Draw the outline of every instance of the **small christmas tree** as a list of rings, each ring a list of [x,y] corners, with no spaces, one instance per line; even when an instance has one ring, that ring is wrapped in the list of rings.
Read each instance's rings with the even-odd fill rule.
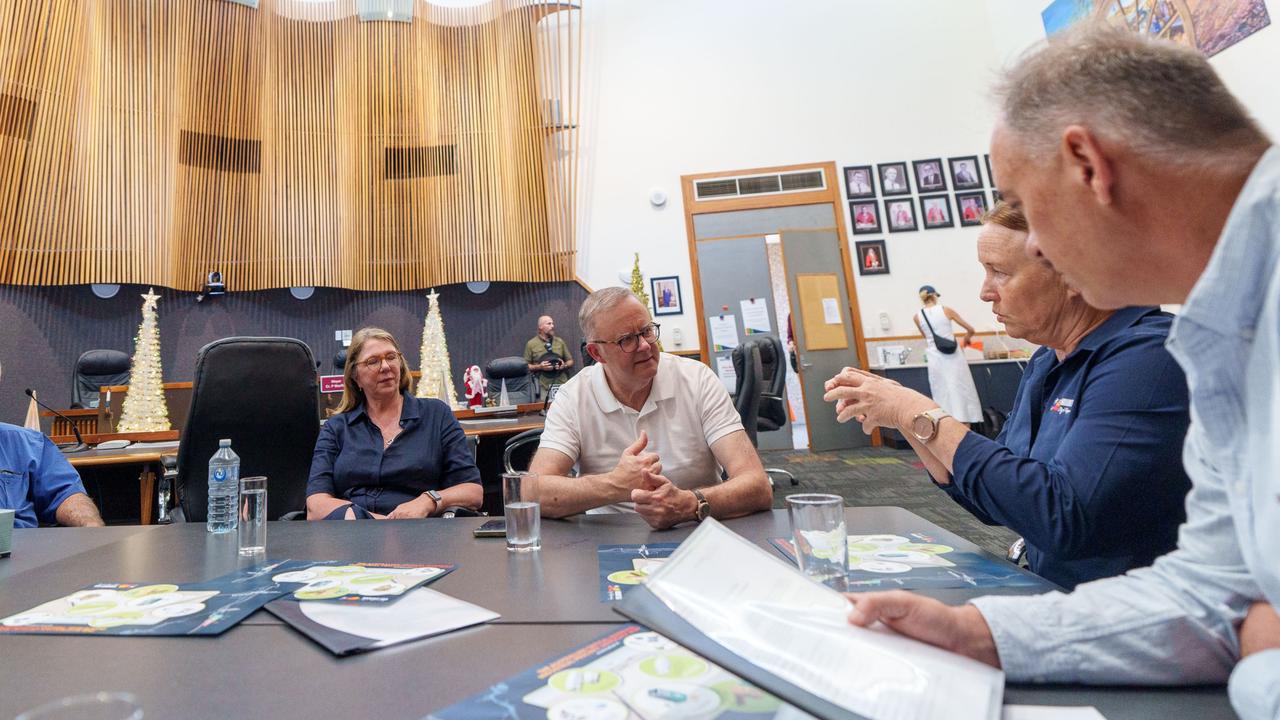
[[[638,252],[634,254],[634,262],[632,270],[630,290],[639,298],[643,305],[647,308],[651,308],[650,299],[645,289],[645,285],[643,275],[640,269]],[[659,352],[663,352],[664,350],[660,340],[655,344]]]
[[[459,408],[455,390],[450,377],[451,368],[438,300],[439,296],[433,289],[428,295],[429,307],[424,324],[423,337],[420,352],[421,363],[420,368],[421,376],[418,382],[416,393],[419,398],[433,397],[441,400],[453,408]]]
[[[638,251],[634,256],[634,264],[632,269],[630,289],[641,301],[647,308],[650,304],[650,299],[646,291],[643,275],[640,269]]]
[[[142,319],[135,342],[135,353],[132,359],[130,386],[122,410],[122,416],[117,428],[118,432],[153,432],[170,430],[170,424],[163,390],[157,303],[160,297],[150,290],[143,296]]]

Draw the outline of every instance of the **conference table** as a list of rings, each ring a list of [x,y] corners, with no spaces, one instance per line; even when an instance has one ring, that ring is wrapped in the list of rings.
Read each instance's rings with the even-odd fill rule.
[[[390,522],[272,522],[268,526],[267,559],[329,560],[456,564],[458,569],[430,585],[433,589],[501,613],[501,618],[486,625],[345,658],[335,657],[262,609],[219,637],[164,638],[0,635],[0,718],[61,697],[100,690],[133,692],[149,717],[226,717],[233,716],[418,718],[480,692],[494,684],[609,633],[628,621],[599,599],[598,544],[677,542],[694,530],[689,526],[655,532],[634,515],[594,515],[542,522],[542,551],[529,554],[508,554],[503,538],[474,538],[471,531],[483,517]],[[210,536],[199,523],[131,529],[52,528],[15,531],[14,557],[0,562],[0,617],[12,615],[97,582],[193,582],[206,580],[252,564],[237,557],[234,535]],[[1234,717],[1222,687],[1151,688],[1007,685],[1005,703],[1096,706],[1108,719],[1193,717],[1206,719]],[[846,508],[850,534],[923,534],[961,550],[993,557],[971,543],[899,507]],[[773,553],[767,539],[789,534],[786,512],[777,510],[726,522],[729,527]],[[953,604],[987,593],[1040,593],[1054,587],[1041,579],[1038,587],[921,591]]]

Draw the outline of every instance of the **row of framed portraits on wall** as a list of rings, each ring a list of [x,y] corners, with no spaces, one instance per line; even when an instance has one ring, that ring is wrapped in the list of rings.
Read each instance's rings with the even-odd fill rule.
[[[989,207],[986,191],[956,193],[954,197],[954,214],[950,196],[946,194],[918,196],[919,209],[918,214],[912,198],[885,198],[879,201],[875,199],[849,201],[849,208],[854,235],[859,235],[915,231],[919,229],[938,229],[955,227],[957,218],[961,227],[978,226]],[[880,212],[879,202],[883,202],[883,213]]]
[[[943,162],[941,158],[911,161],[915,188],[919,194],[946,192],[954,188],[956,192],[978,190],[986,187],[977,155],[950,157],[947,162],[949,170],[950,188],[948,184],[948,176],[943,170]],[[908,162],[879,163],[874,169],[872,165],[845,166],[844,171],[847,198],[851,200],[863,200],[877,197],[877,178],[882,197],[889,197],[910,195],[912,182],[907,170]],[[991,181],[990,156],[985,154],[986,180]]]

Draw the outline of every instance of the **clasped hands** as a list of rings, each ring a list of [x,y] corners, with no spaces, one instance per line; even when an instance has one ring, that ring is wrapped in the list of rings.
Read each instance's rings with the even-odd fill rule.
[[[857,368],[847,367],[824,384],[824,402],[836,402],[837,422],[844,423],[852,419],[860,423],[865,433],[869,434],[878,427],[908,427],[916,414],[937,406],[928,398],[894,381]]]
[[[644,451],[648,444],[647,431],[641,431],[639,438],[623,452],[616,467],[610,473],[610,481],[620,492],[628,492],[638,514],[655,529],[663,529],[696,518],[697,498],[689,491],[677,488],[662,474],[662,465],[658,453]]]

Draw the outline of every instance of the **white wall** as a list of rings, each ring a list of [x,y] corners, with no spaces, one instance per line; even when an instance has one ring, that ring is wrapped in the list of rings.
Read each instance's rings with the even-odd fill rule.
[[[978,0],[815,0],[803,3],[758,0],[592,0],[584,12],[583,188],[579,274],[592,288],[616,284],[637,250],[646,276],[679,274],[687,310],[684,315],[663,317],[664,330],[681,327],[687,348],[697,346],[697,328],[680,187],[680,175],[834,160],[839,166],[985,153],[991,118],[984,96],[994,55],[988,46],[985,10]],[[919,284],[937,284],[947,301],[981,329],[994,329],[988,308],[975,297],[982,273],[974,258],[974,228],[886,234],[891,275],[856,279],[865,330],[870,336],[909,334]],[[663,188],[671,198],[666,207],[655,211],[646,200],[652,187]],[[881,332],[877,315],[883,309],[893,318],[890,330]]]
[[[591,0],[584,13],[583,205],[580,226],[579,274],[592,288],[619,284],[618,272],[630,270],[632,253],[639,251],[646,276],[679,274],[687,310],[684,315],[663,317],[664,330],[681,327],[687,348],[697,346],[697,325],[679,180],[680,175],[834,160],[838,166],[985,153],[993,117],[988,90],[999,68],[1044,36],[1039,12],[1049,0],[825,0]],[[975,228],[849,237],[886,239],[892,273],[855,280],[866,336],[910,335],[918,285],[933,283],[951,305],[980,330],[997,329],[988,307],[976,297],[982,273],[974,258]],[[1280,67],[1280,30],[1270,26],[1212,58],[1225,80],[1272,134],[1280,136],[1280,100],[1269,68]],[[652,209],[646,197],[655,186],[671,197],[665,209]],[[878,316],[889,312],[892,327],[881,331]],[[842,221],[849,230],[846,204]]]

